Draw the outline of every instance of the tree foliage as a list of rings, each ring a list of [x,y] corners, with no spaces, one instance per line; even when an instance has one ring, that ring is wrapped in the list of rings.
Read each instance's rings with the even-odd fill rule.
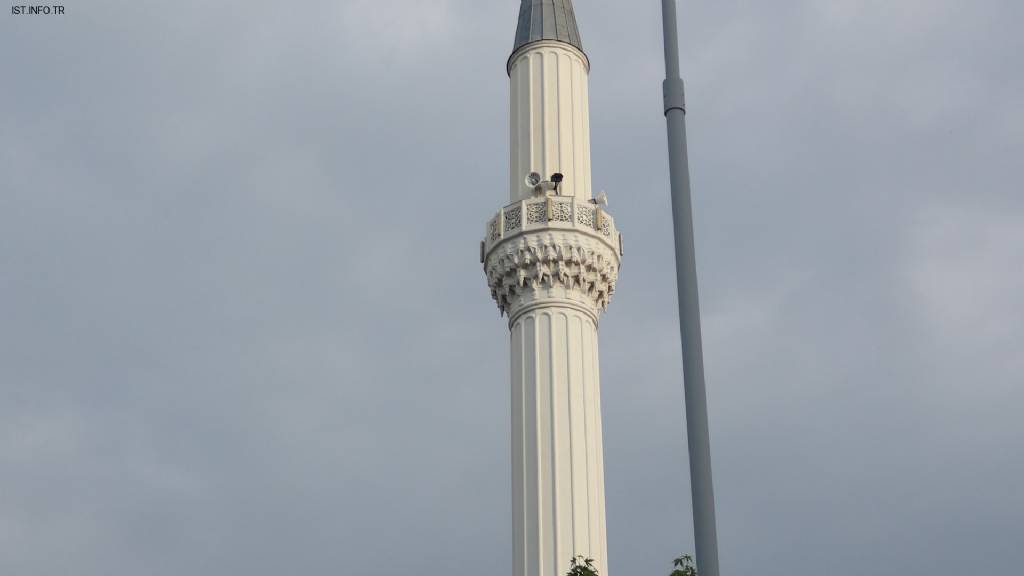
[[[570,565],[570,570],[567,574],[567,576],[599,576],[597,571],[593,564],[595,560],[581,555],[573,558]]]
[[[696,568],[693,565],[693,558],[688,555],[683,555],[673,561],[674,570],[669,576],[697,576]]]
[[[594,560],[581,555],[573,558],[570,564],[570,569],[566,576],[600,576],[593,564]],[[669,576],[699,576],[693,564],[693,558],[687,554],[673,560],[674,569]]]

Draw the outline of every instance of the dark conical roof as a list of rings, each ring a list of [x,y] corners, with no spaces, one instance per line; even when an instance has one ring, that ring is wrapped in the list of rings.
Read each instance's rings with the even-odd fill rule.
[[[522,0],[518,25],[513,52],[517,51],[526,44],[542,40],[553,40],[567,43],[583,51],[582,45],[573,7],[571,0]]]

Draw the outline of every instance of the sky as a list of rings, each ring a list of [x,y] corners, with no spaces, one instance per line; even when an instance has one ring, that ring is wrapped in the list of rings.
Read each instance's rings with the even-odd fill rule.
[[[511,0],[309,0],[303,3],[67,0],[65,16],[0,16],[0,573],[20,576],[369,574],[507,574],[511,572],[508,329],[491,299],[477,255],[486,222],[508,198],[508,81],[504,67],[513,42],[519,2]],[[777,576],[916,576],[951,573],[1019,575],[1024,512],[1024,192],[1019,174],[1024,153],[1023,3],[1015,1],[895,0],[681,1],[680,20],[722,574]],[[627,247],[617,293],[600,326],[610,575],[668,574],[671,558],[693,550],[661,83],[663,76],[659,3],[575,1],[577,17],[590,61],[594,184],[606,193]]]

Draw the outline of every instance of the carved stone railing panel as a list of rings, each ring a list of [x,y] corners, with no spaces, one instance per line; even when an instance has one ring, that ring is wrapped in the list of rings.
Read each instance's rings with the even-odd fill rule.
[[[519,205],[505,209],[504,215],[504,230],[506,233],[520,229],[522,225],[522,209]]]
[[[526,207],[528,216],[527,221],[528,224],[541,224],[547,222],[547,214],[546,216],[547,208],[546,203],[527,203]]]
[[[552,221],[557,222],[572,223],[572,211],[573,201],[568,201],[557,200],[552,202]]]
[[[593,228],[594,224],[594,209],[588,207],[584,207],[576,211],[577,216],[576,220],[580,225]]]

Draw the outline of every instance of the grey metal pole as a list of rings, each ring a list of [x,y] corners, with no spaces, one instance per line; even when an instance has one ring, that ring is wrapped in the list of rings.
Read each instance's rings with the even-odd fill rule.
[[[666,79],[664,83],[664,105],[667,122],[678,297],[684,371],[684,388],[697,570],[700,576],[719,576],[717,534],[710,451],[710,444],[701,334],[692,209],[685,128],[685,106],[684,85],[680,75],[676,4],[675,0],[662,0],[666,71]]]

